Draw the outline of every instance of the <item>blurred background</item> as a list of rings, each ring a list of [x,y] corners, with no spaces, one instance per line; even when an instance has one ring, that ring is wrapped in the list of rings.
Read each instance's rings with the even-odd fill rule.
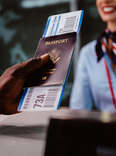
[[[102,22],[99,17],[95,4],[95,0],[10,0],[0,0],[0,74],[2,74],[5,69],[12,65],[26,60],[29,58],[33,57],[39,40],[43,33],[48,16],[67,12],[72,11],[83,9],[84,11],[84,16],[83,20],[80,34],[79,34],[76,46],[70,73],[69,76],[65,89],[61,106],[68,106],[74,76],[75,72],[75,67],[78,60],[79,50],[83,45],[90,41],[94,39],[98,36],[99,32],[103,31],[105,25]]]

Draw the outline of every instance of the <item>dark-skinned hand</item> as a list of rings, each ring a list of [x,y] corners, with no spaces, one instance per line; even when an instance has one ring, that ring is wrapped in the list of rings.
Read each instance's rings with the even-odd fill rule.
[[[28,61],[17,64],[6,69],[4,73],[0,76],[0,114],[12,114],[17,113],[17,108],[23,91],[24,85],[24,83],[28,75],[35,70],[39,69],[43,66],[48,62],[50,58],[48,54],[46,54],[38,58],[33,58],[28,60]]]

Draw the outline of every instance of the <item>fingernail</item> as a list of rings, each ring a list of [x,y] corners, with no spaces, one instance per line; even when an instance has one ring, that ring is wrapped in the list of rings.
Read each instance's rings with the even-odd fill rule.
[[[43,55],[39,58],[44,59],[48,59],[49,58],[49,54],[47,53]]]

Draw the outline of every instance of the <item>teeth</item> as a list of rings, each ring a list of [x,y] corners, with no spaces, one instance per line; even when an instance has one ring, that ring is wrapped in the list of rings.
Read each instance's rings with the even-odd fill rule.
[[[104,10],[105,12],[109,12],[114,10],[114,8],[110,7],[105,7]]]

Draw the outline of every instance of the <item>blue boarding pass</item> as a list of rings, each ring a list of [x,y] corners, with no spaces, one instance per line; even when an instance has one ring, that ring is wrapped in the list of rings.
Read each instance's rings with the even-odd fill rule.
[[[52,36],[64,34],[74,32],[79,33],[83,17],[83,10],[79,10],[81,11],[75,11],[67,13],[60,14],[51,16],[48,18],[47,22],[43,35],[43,37],[47,37]]]
[[[71,58],[70,59],[68,65],[69,65],[67,69],[67,73],[65,77],[65,81],[61,85],[57,84],[53,85],[39,86],[27,88],[24,89],[24,92],[21,99],[18,107],[18,111],[42,111],[57,110],[60,106],[61,101],[62,99],[64,88],[68,73],[70,68]],[[83,17],[83,10],[79,10],[79,11],[70,12],[56,15],[50,16],[47,21],[42,38],[46,38],[54,36],[63,35],[76,32],[78,34],[79,33]],[[56,50],[55,48],[54,51]]]

